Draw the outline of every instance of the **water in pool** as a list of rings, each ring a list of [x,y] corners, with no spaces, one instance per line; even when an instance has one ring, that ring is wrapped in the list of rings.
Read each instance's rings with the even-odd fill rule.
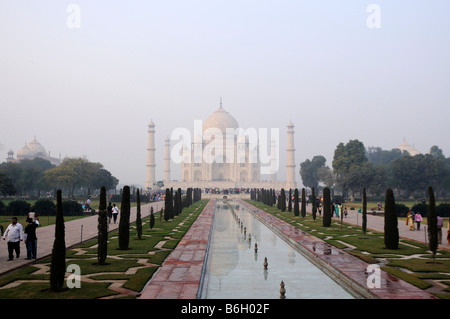
[[[200,298],[217,299],[280,299],[280,285],[283,280],[285,287],[285,298],[290,299],[343,299],[354,298],[349,293],[277,235],[268,228],[242,206],[231,201],[229,206],[226,202],[218,201],[216,207],[216,211],[207,262],[207,266]],[[264,266],[265,258],[267,258],[267,270]],[[255,253],[255,243],[257,248]]]

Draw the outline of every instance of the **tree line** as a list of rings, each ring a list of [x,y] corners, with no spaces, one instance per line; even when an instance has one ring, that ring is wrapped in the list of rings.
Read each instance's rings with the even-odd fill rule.
[[[61,189],[72,198],[77,191],[83,192],[87,195],[103,186],[108,190],[116,187],[119,181],[100,163],[91,162],[84,158],[67,158],[58,166],[53,165],[47,160],[40,158],[36,158],[31,160],[26,159],[19,162],[0,163],[0,193],[4,196],[30,196],[39,197],[43,194],[41,193]]]
[[[318,155],[306,160],[300,164],[300,173],[304,187],[314,188],[329,187],[332,191],[339,188],[344,196],[353,200],[357,196],[362,196],[362,189],[366,188],[368,196],[379,198],[383,196],[386,189],[391,187],[398,197],[407,198],[425,198],[428,185],[433,185],[437,196],[443,198],[450,194],[450,158],[446,158],[439,146],[433,146],[427,154],[410,155],[407,151],[396,149],[390,151],[384,150],[379,147],[370,147],[366,149],[363,143],[357,140],[350,140],[347,144],[341,143],[335,149],[332,163],[332,167],[327,166],[325,156]]]

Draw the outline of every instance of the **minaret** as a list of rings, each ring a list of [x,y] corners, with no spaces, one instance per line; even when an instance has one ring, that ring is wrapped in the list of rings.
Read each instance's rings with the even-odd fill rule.
[[[165,144],[164,163],[164,181],[163,179],[164,184],[168,184],[170,181],[170,140],[171,139],[167,138],[165,140]]]
[[[150,188],[154,189],[155,187],[156,180],[155,179],[155,166],[156,168],[155,159],[155,149],[156,151],[155,144],[154,136],[155,132],[155,126],[152,120],[151,120],[148,126],[148,136],[147,159],[147,178],[145,183],[145,187],[148,189]]]
[[[288,130],[287,131],[287,158],[286,169],[287,173],[286,182],[286,189],[292,188],[293,189],[297,188],[296,187],[295,172],[295,158],[294,135],[294,126],[291,121],[290,121],[288,125],[287,126]]]

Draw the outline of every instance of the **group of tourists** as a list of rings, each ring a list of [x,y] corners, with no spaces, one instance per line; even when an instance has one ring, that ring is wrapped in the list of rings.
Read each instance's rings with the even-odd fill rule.
[[[340,217],[347,217],[348,214],[347,209],[346,207],[343,207],[343,205],[339,203],[334,204],[333,202],[332,207],[332,212],[334,212],[335,216],[339,218]]]
[[[420,226],[423,219],[420,213],[421,212],[415,212],[411,210],[409,210],[407,214],[406,221],[406,225],[409,226],[410,231],[414,231],[416,228],[415,224],[417,224],[417,230],[421,231],[420,230]]]
[[[15,259],[13,258],[19,259],[21,251],[20,242],[24,242],[27,250],[27,255],[25,259],[30,260],[37,258],[37,243],[36,228],[40,225],[38,215],[34,212],[29,212],[25,219],[27,226],[24,228],[21,223],[19,223],[17,217],[12,217],[10,225],[6,229],[3,234],[3,240],[7,241],[8,257],[8,261]],[[108,223],[112,221],[116,223],[119,212],[119,208],[110,202],[107,207]],[[88,204],[90,204],[90,200]]]
[[[420,232],[420,227],[422,220],[423,222],[423,218],[420,213],[421,212],[415,212],[411,210],[407,212],[406,222],[406,226],[408,226],[410,230],[410,231],[419,230]],[[438,213],[437,218],[438,242],[440,244],[442,244],[442,236],[443,220],[442,218]],[[447,232],[447,240],[450,245],[450,226]]]
[[[110,201],[109,204],[107,207],[107,211],[108,223],[110,223],[112,219],[114,223],[116,223],[118,214],[119,214],[119,210],[116,204],[112,204]]]
[[[11,217],[11,223],[6,229],[3,235],[3,240],[7,240],[8,254],[8,261],[14,260],[14,252],[16,258],[20,258],[20,242],[23,241],[25,242],[27,253],[26,260],[36,259],[37,245],[36,228],[40,225],[38,217],[35,212],[29,212],[26,217],[27,226],[24,228],[18,221],[17,217]]]

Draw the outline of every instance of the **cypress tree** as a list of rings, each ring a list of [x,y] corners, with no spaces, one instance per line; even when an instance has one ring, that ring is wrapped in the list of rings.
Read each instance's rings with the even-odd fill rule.
[[[52,251],[52,256],[50,272],[50,286],[52,291],[61,291],[64,284],[64,281],[66,269],[65,258],[66,254],[65,235],[65,230],[64,219],[62,209],[62,194],[61,190],[57,190],[56,216],[55,225],[55,238]]]
[[[295,216],[299,216],[299,193],[297,187],[294,192],[294,214]]]
[[[177,213],[178,215],[182,213],[182,195],[181,197],[182,193],[181,188],[178,188],[177,193],[177,199],[178,205],[177,203],[178,209],[178,213]]]
[[[106,200],[106,189],[103,185],[100,192],[99,210],[98,217],[98,249],[97,254],[98,264],[103,265],[106,263],[107,253],[108,231],[107,213]]]
[[[323,227],[330,227],[331,225],[332,212],[331,211],[331,199],[330,188],[326,186],[323,190]]]
[[[120,212],[119,231],[119,250],[127,250],[129,246],[129,238],[130,228],[129,230],[130,222],[130,186],[124,186],[123,188],[121,206]]]
[[[316,202],[315,189],[316,188],[312,187],[312,196],[311,194],[312,200],[312,215],[314,222],[316,219],[317,209]]]
[[[140,241],[142,238],[142,225],[141,212],[140,193],[138,188],[136,191],[136,199],[137,209],[136,222],[136,226],[137,236]]]
[[[275,205],[276,203],[276,193],[275,189],[272,189],[272,205]]]
[[[166,189],[165,203],[164,212],[164,220],[167,222],[169,220],[170,216],[170,200],[171,202],[170,195],[170,191],[167,187]]]
[[[281,209],[281,193],[280,193],[277,199],[278,199],[277,202],[277,207],[280,211]]]
[[[301,210],[301,216],[304,217],[306,216],[306,197],[305,188],[302,188]]]
[[[388,188],[386,192],[385,205],[385,213],[384,218],[385,216],[384,231],[384,239],[385,245],[387,249],[398,249],[399,239],[398,224],[398,220],[396,215],[395,202],[393,191],[391,188]]]
[[[174,203],[174,216],[178,216],[179,210],[178,203],[179,205],[178,200],[178,191],[175,191],[174,196],[173,205]]]
[[[191,188],[189,188],[187,193],[188,203],[188,207],[190,207],[193,203],[193,189]]]
[[[273,190],[271,189],[269,189],[268,196],[269,196],[268,201],[269,199],[269,206],[273,206]]]
[[[174,192],[172,187],[171,186],[170,193],[170,198],[169,205],[170,209],[169,214],[170,218],[174,218],[175,217],[174,200]]]
[[[288,206],[288,212],[291,212],[292,210],[292,191],[293,190],[289,189],[289,193]]]
[[[281,211],[284,212],[286,211],[286,196],[284,188],[281,189],[281,195],[280,193],[281,199]]]
[[[437,213],[436,209],[434,193],[432,188],[430,185],[428,188],[429,203],[428,206],[427,218],[428,230],[429,248],[433,255],[433,261],[437,252],[438,246],[438,240],[437,217]]]
[[[362,228],[364,236],[366,235],[367,227],[367,203],[366,192],[366,188],[363,188],[363,196],[362,219]]]
[[[151,206],[150,215],[149,225],[150,229],[153,229],[155,222],[155,218],[153,208],[153,206]]]

